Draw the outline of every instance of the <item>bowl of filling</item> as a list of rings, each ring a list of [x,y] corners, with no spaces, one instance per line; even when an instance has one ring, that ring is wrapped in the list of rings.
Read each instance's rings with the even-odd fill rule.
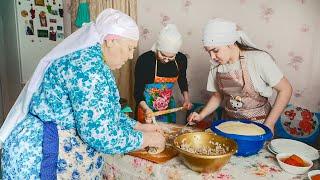
[[[281,168],[287,172],[293,174],[303,174],[307,172],[313,165],[313,162],[309,159],[300,155],[298,155],[290,153],[280,153],[276,155],[276,158]]]
[[[309,172],[308,171],[308,176],[309,180],[320,180],[320,170],[313,170]]]
[[[249,156],[257,153],[263,148],[265,141],[269,140],[273,137],[271,130],[263,124],[259,123],[249,120],[217,120],[219,121],[214,121],[211,127],[211,130],[218,135],[235,140],[238,146],[238,150],[236,155],[241,156]]]
[[[220,170],[230,159],[232,155],[236,153],[237,149],[237,143],[231,139],[225,138],[214,134],[210,132],[193,132],[191,133],[187,133],[180,135],[174,139],[173,145],[175,149],[179,152],[179,155],[186,166],[191,169],[197,172],[206,172],[204,173],[214,172]]]

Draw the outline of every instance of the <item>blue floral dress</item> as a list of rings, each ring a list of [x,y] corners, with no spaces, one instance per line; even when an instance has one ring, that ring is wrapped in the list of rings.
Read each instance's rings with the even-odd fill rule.
[[[112,72],[104,63],[100,43],[82,50],[77,51],[56,60],[48,69],[38,90],[33,96],[29,108],[29,112],[23,121],[17,125],[5,142],[3,148],[2,161],[3,179],[101,179],[104,162],[103,154],[122,154],[139,148],[142,144],[142,133],[133,129],[137,122],[120,112],[119,95]]]

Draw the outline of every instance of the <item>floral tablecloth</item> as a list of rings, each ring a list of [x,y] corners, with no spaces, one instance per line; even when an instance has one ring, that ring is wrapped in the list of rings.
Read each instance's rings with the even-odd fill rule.
[[[192,171],[185,166],[179,157],[176,157],[162,164],[156,164],[146,160],[128,155],[122,155],[106,156],[106,165],[104,171],[104,179],[155,179],[159,180],[174,179],[172,180],[189,179],[195,180],[202,179],[204,180],[209,179],[220,179],[224,180],[233,179],[243,179],[247,180],[266,179],[276,179],[280,180],[293,179],[308,179],[306,174],[302,175],[292,175],[282,170],[278,165],[274,155],[264,148],[256,155],[248,157],[241,157],[233,156],[228,164],[227,164],[218,172],[207,174],[202,173],[202,174]]]

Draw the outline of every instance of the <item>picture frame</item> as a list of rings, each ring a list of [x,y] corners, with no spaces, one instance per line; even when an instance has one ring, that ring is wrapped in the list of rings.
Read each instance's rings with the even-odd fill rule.
[[[26,35],[34,35],[34,27],[33,20],[26,20],[25,23],[25,29]]]
[[[45,4],[44,0],[34,0],[35,5],[38,6],[45,6]]]
[[[47,20],[46,13],[43,11],[42,10],[39,14],[39,18],[41,27],[47,27]]]
[[[64,33],[57,33],[57,38],[60,39],[64,39]]]
[[[38,34],[38,37],[47,38],[49,37],[48,30],[37,29],[39,30],[37,30]]]

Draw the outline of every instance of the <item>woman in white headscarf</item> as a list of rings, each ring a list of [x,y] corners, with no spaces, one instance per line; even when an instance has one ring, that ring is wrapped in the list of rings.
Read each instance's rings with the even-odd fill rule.
[[[204,29],[203,40],[205,50],[209,53],[212,63],[208,78],[207,86],[207,90],[214,93],[206,106],[200,113],[192,113],[187,120],[192,121],[200,121],[205,117],[214,111],[220,106],[223,108],[222,119],[249,119],[263,123],[273,131],[277,120],[289,101],[292,93],[292,88],[289,82],[283,75],[275,63],[271,55],[264,51],[257,49],[247,36],[241,31],[237,31],[236,23],[217,18],[208,22]],[[269,103],[268,99],[272,94],[274,88],[278,92],[273,108]]]
[[[189,99],[188,86],[186,74],[187,64],[187,57],[179,51],[182,44],[182,37],[176,26],[172,24],[169,24],[161,30],[157,42],[153,45],[152,50],[144,53],[138,59],[135,68],[135,83],[134,94],[137,105],[137,119],[141,122],[145,122],[150,123],[154,117],[146,116],[155,111],[164,110],[175,107],[175,102],[173,98],[173,92],[172,90],[175,82],[178,82],[182,95],[183,93],[184,101],[183,106],[190,110],[191,104]],[[164,122],[169,122],[173,123],[176,122],[176,117],[175,112],[161,116],[156,116],[157,120]]]
[[[148,146],[161,148],[165,147],[165,140],[161,133],[157,132],[158,127],[151,125],[142,125],[120,112],[119,93],[111,70],[120,68],[127,60],[132,58],[139,36],[138,28],[133,19],[118,10],[106,9],[99,15],[94,23],[86,24],[80,29],[68,37],[41,60],[33,76],[20,95],[14,106],[11,110],[0,132],[0,137],[3,144],[2,162],[3,179],[81,179],[101,179],[101,173],[104,165],[103,154],[120,154]]]

